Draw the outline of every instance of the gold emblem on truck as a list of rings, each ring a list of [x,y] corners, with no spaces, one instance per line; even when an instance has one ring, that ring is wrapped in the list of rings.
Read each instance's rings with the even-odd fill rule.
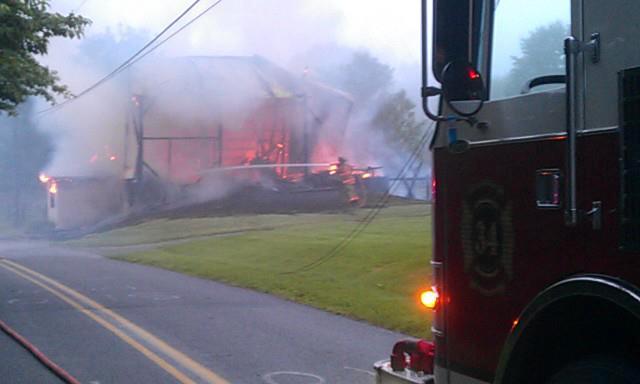
[[[513,257],[514,237],[512,219],[512,204],[506,201],[503,189],[491,183],[486,182],[473,186],[463,202],[462,218],[461,222],[462,244],[464,256],[464,270],[470,277],[470,286],[486,295],[492,295],[504,292],[506,285],[513,277]]]

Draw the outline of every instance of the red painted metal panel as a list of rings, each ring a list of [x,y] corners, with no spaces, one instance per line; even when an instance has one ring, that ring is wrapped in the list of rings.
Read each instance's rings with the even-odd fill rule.
[[[434,149],[434,165],[437,184],[435,246],[434,261],[444,261],[445,279],[446,347],[438,337],[437,360],[453,368],[468,369],[488,380],[492,379],[503,344],[518,315],[533,298],[547,286],[570,275],[584,272],[608,274],[640,284],[640,255],[618,252],[619,136],[615,132],[580,137],[578,141],[578,208],[588,211],[594,201],[603,201],[603,228],[595,231],[586,219],[576,229],[564,226],[564,209],[540,209],[536,207],[535,174],[539,168],[565,168],[565,140],[543,140],[472,148],[462,154],[454,154],[443,148]]]

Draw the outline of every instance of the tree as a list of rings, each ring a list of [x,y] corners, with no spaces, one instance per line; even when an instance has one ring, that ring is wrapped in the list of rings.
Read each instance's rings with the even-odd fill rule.
[[[372,120],[373,126],[384,134],[388,142],[405,149],[414,149],[420,135],[420,130],[415,117],[415,105],[407,96],[405,90],[403,90],[387,95],[379,106]]]
[[[83,35],[84,27],[91,23],[88,19],[72,14],[65,16],[58,13],[47,12],[49,5],[49,0],[7,0],[0,3],[0,111],[13,115],[17,112],[16,107],[23,102],[30,96],[41,96],[51,103],[55,103],[54,94],[69,96],[67,87],[60,84],[58,74],[37,62],[36,55],[47,55],[49,40],[53,37],[79,38]]]
[[[132,52],[136,52],[150,40],[148,33],[141,29],[136,29],[131,27],[119,25],[115,31],[108,28],[103,32],[99,33],[95,33],[83,39],[79,46],[80,59],[84,63],[93,67],[98,67],[106,72],[111,71],[130,57]]]
[[[374,101],[379,97],[385,94],[390,89],[393,82],[393,69],[387,65],[381,62],[366,51],[358,51],[352,53],[348,61],[344,64],[321,69],[319,74],[322,81],[332,85],[352,95],[356,104],[356,108],[363,107],[367,107],[369,103]]]
[[[393,77],[393,69],[368,53],[363,51],[354,53],[351,59],[347,64],[340,67],[341,82],[338,86],[351,94],[354,98],[356,106],[356,112],[359,110],[367,115],[367,119],[372,128],[376,129],[382,133],[388,143],[396,147],[405,149],[412,148],[420,133],[418,127],[415,116],[415,104],[408,98],[404,89],[392,93]]]
[[[398,149],[413,149],[421,134],[415,115],[415,105],[407,96],[405,90],[393,91],[394,69],[366,51],[358,51],[350,54],[345,64],[337,65],[335,63],[319,71],[320,79],[324,82],[332,85],[351,94],[354,100],[354,120],[369,128],[374,129],[382,133],[387,143]]]
[[[365,103],[388,91],[393,81],[393,69],[387,65],[383,64],[376,58],[372,56],[367,52],[356,52],[353,56],[351,61],[342,68],[343,80],[342,78],[343,89],[352,94],[356,100]]]
[[[521,39],[520,45],[522,54],[519,56],[512,56],[512,67],[509,73],[503,81],[494,82],[494,88],[493,93],[502,96],[516,95],[519,94],[525,82],[539,76],[563,74],[565,65],[564,61],[563,40],[569,33],[568,26],[559,21],[543,26],[541,26],[532,31],[527,37]]]

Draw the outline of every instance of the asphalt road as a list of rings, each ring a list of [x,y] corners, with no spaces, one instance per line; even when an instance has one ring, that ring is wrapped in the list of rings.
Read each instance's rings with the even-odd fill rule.
[[[83,383],[263,383],[272,384],[373,383],[372,362],[387,357],[394,342],[405,336],[271,296],[158,269],[111,260],[87,251],[73,250],[47,244],[0,241],[0,319],[20,333],[52,360]],[[57,378],[34,361],[32,357],[4,335],[0,333],[0,358],[3,363],[0,375],[1,383],[60,383]]]

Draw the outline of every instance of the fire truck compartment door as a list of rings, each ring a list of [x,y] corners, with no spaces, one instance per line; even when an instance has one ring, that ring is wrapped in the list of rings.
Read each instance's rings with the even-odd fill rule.
[[[600,33],[600,61],[596,63],[591,62],[588,54],[583,55],[585,79],[584,86],[584,107],[585,129],[594,129],[616,127],[618,119],[618,94],[617,73],[621,70],[633,67],[640,66],[640,51],[638,47],[640,36],[640,1],[634,0],[582,0],[582,41],[588,42],[592,33]]]

